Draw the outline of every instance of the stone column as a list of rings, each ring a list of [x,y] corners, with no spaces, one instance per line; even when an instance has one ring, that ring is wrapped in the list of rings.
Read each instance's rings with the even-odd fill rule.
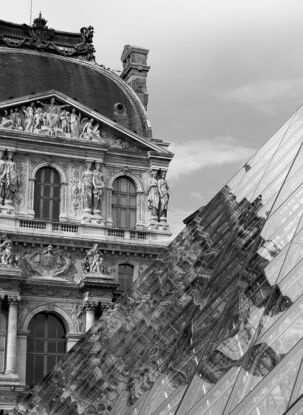
[[[136,229],[144,229],[143,218],[143,193],[142,191],[138,191],[137,194],[137,218]]]
[[[34,209],[34,192],[35,182],[35,178],[29,178],[28,185],[28,196],[27,209],[28,213],[27,214],[29,219],[34,219],[35,214]]]
[[[65,182],[61,182],[61,198],[60,211],[60,215],[59,217],[60,221],[67,221],[67,194],[68,184]]]
[[[111,227],[112,227],[112,193],[112,189],[111,187],[107,187],[107,204],[106,221],[106,226]]]
[[[18,300],[14,297],[9,299],[8,327],[7,338],[7,346],[6,365],[6,369],[5,374],[10,375],[15,374],[16,364],[16,356],[17,334],[17,306]]]
[[[85,328],[86,332],[94,325],[95,321],[95,304],[91,302],[86,302],[84,306],[84,308],[86,312],[85,318],[86,322],[86,326]]]

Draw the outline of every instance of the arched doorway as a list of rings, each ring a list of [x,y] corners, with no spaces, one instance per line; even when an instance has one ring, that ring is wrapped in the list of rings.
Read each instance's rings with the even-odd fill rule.
[[[66,351],[66,334],[64,326],[61,320],[53,313],[42,312],[35,315],[30,322],[29,327],[30,335],[29,333],[27,344],[27,354],[26,381],[27,385],[32,387],[38,383],[46,374],[50,372]]]

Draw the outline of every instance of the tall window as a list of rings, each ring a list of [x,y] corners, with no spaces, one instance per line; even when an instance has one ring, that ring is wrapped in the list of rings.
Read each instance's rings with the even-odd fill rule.
[[[120,264],[118,270],[118,280],[120,284],[118,289],[122,291],[127,291],[131,286],[133,282],[133,274],[134,268],[132,265],[126,264]]]
[[[35,315],[29,325],[29,330],[30,332],[27,343],[27,358],[26,381],[27,385],[32,386],[38,383],[46,374],[50,372],[66,351],[66,346],[65,329],[60,319],[55,314],[43,312]]]
[[[59,220],[60,208],[60,177],[56,170],[52,168],[48,167],[44,167],[39,169],[36,175],[35,181],[34,198],[34,204],[35,218],[46,220]]]
[[[130,229],[134,228],[136,223],[136,189],[133,181],[128,178],[123,176],[116,179],[113,184],[112,201],[112,213],[113,225],[114,227]]]

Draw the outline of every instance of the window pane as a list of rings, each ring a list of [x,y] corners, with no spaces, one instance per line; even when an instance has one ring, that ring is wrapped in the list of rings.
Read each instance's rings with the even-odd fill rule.
[[[123,192],[128,192],[128,179],[122,177],[120,180],[120,191]]]
[[[36,218],[47,220],[59,220],[60,210],[60,178],[58,173],[54,169],[45,167],[41,169],[37,172],[36,177],[34,195],[34,209]]]
[[[56,353],[56,349],[57,349],[56,345],[57,345],[56,341],[49,341],[47,344],[48,348],[48,352],[51,353]]]
[[[128,195],[120,195],[120,199],[119,202],[120,206],[128,206]]]
[[[44,351],[44,341],[36,341],[35,344],[35,352],[39,352],[43,353]]]
[[[131,207],[136,207],[136,196],[130,196],[130,200],[129,198],[130,203],[129,203]]]
[[[120,177],[116,179],[113,185],[112,204],[112,213],[113,225],[114,227],[129,228],[134,228],[136,221],[136,189],[134,184],[129,178],[125,177]]]
[[[65,352],[65,342],[58,342],[57,345],[57,352],[60,354],[64,354]]]
[[[133,280],[133,266],[128,264],[123,264],[119,265],[118,275],[118,279],[120,283],[119,289],[124,291],[129,289],[131,287]]]
[[[47,364],[46,373],[50,372],[54,367],[56,364],[56,356],[48,356],[47,359]]]
[[[44,356],[42,355],[35,355],[34,358],[34,384],[38,383],[43,377],[44,375]]]
[[[30,334],[28,338],[27,359],[27,364],[26,383],[29,385],[34,385],[41,380],[43,376],[47,374],[53,367],[58,359],[65,353],[66,345],[64,325],[62,323],[54,314],[44,312],[36,315],[29,324]]]
[[[127,209],[122,209],[121,207],[120,212],[120,226],[125,228],[126,226],[127,228]]]
[[[44,315],[42,314],[38,314],[35,319],[34,323],[35,325],[35,336],[40,338],[45,336],[45,332]]]
[[[136,219],[136,211],[134,210],[130,210],[129,214],[130,216],[130,222],[129,224],[130,228],[134,228],[135,227]]]

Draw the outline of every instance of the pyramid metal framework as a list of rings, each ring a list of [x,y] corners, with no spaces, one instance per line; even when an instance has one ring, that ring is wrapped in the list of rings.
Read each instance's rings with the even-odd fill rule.
[[[286,123],[245,165],[211,201],[188,219],[186,227],[169,246],[166,253],[147,269],[144,276],[121,301],[105,314],[66,356],[59,366],[23,398],[14,414],[54,414],[58,415],[87,414],[140,415],[258,415],[303,414],[303,173],[303,108],[301,107]]]

